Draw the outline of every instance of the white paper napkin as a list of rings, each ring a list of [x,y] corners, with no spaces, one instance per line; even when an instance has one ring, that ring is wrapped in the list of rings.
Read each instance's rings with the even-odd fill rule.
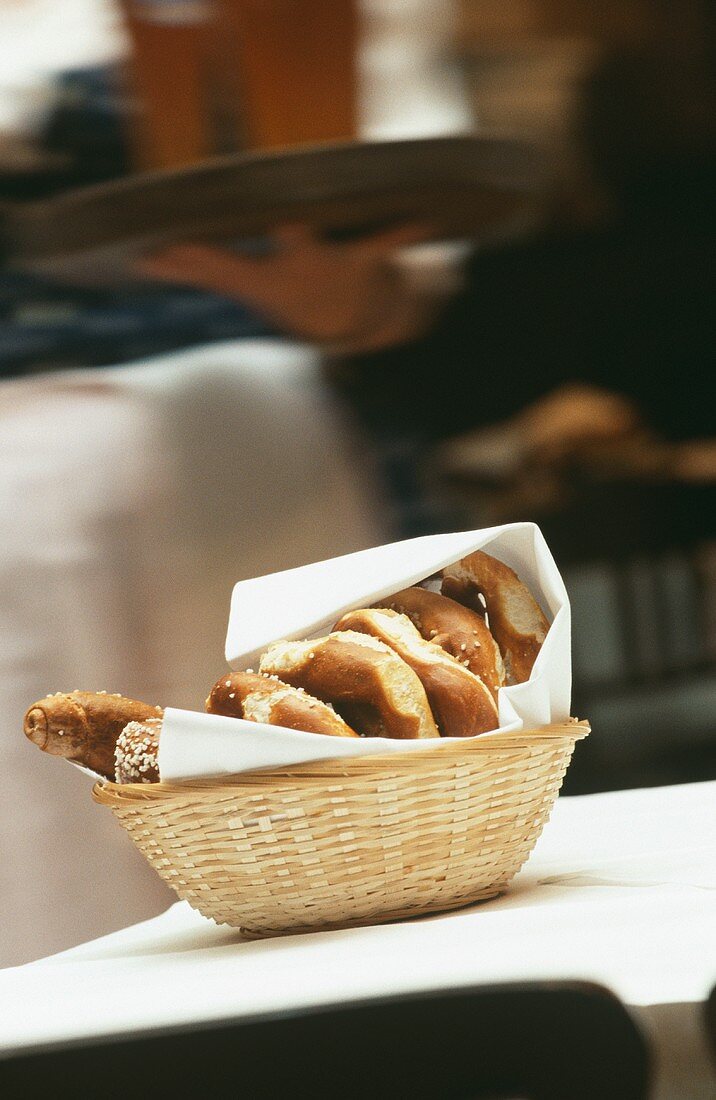
[[[382,546],[238,583],[233,591],[226,643],[226,659],[234,670],[256,666],[261,653],[275,640],[321,637],[346,611],[362,607],[421,580],[475,550],[484,549],[513,568],[537,598],[551,625],[528,682],[499,690],[499,732],[545,725],[569,718],[571,689],[570,608],[563,581],[539,528],[533,523],[518,523],[481,530],[428,536]],[[403,751],[439,751],[451,739],[407,741],[378,738],[344,739],[283,729],[233,718],[168,708],[165,713],[159,752],[159,768],[162,781],[235,773],[265,767],[275,767],[313,760]]]

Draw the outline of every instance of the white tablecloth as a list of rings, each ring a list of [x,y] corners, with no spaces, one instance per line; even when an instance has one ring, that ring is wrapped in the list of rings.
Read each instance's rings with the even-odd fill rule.
[[[0,973],[0,1050],[14,1050],[36,1043],[227,1017],[243,1017],[274,1010],[433,988],[526,979],[589,979],[607,986],[632,1008],[653,1040],[659,1065],[658,1097],[705,1097],[714,1095],[700,1015],[702,1002],[716,981],[716,782],[560,799],[533,855],[505,897],[447,915],[381,926],[252,942],[205,919],[180,902],[159,917],[47,959]]]

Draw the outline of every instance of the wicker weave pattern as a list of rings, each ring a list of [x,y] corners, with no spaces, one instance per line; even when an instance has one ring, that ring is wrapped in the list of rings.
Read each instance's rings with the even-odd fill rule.
[[[142,852],[177,894],[205,915],[258,936],[386,921],[458,907],[499,894],[527,859],[551,811],[577,739],[589,733],[586,723],[573,724],[442,746],[439,751],[336,760],[207,781],[139,786],[97,786],[94,799],[110,807]]]

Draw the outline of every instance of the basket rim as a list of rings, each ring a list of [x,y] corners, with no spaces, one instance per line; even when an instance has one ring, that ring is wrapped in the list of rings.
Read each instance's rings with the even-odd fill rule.
[[[197,777],[179,781],[144,784],[117,784],[109,780],[95,783],[92,792],[93,800],[105,806],[160,801],[170,798],[224,790],[235,791],[242,787],[272,786],[276,780],[326,780],[360,776],[382,771],[393,773],[409,769],[418,763],[434,765],[435,757],[424,750],[417,750],[412,752],[377,754],[312,761],[210,777]],[[587,737],[592,730],[588,721],[571,718],[565,722],[501,733],[488,737],[479,736],[436,744],[442,757],[453,761],[469,755],[501,751],[523,751],[539,743],[575,742]]]

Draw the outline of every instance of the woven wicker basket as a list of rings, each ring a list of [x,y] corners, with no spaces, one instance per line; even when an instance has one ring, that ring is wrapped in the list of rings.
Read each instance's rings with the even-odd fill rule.
[[[369,924],[451,909],[494,896],[502,892],[530,854],[552,809],[576,741],[588,735],[589,725],[572,720],[566,724],[445,744],[436,752],[417,751],[316,762],[210,780],[195,780],[174,784],[134,785],[96,784],[94,800],[110,808],[155,869],[177,894],[206,916],[259,936]]]

